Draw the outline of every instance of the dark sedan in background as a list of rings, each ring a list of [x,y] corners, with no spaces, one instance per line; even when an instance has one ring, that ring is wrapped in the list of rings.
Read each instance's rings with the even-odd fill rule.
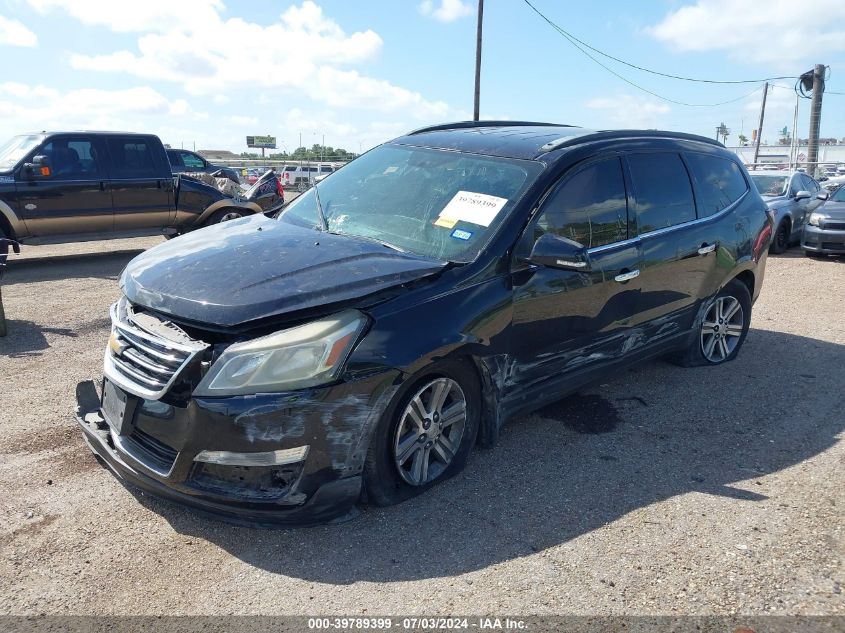
[[[825,205],[816,211],[809,214],[802,235],[801,245],[808,256],[823,255],[845,255],[845,186],[833,192]]]
[[[817,181],[800,171],[767,171],[765,172],[752,172],[751,177],[757,189],[767,204],[775,222],[775,233],[770,249],[773,254],[780,254],[792,245],[799,242],[806,219],[827,200],[829,194],[821,188]]]

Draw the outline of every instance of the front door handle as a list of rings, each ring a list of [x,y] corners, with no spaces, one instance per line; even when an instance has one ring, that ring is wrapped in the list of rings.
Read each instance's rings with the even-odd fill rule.
[[[620,274],[615,276],[614,279],[616,281],[622,283],[629,281],[639,276],[640,272],[639,269]]]
[[[698,250],[698,254],[704,256],[712,252],[716,249],[716,244],[707,245],[705,242]]]

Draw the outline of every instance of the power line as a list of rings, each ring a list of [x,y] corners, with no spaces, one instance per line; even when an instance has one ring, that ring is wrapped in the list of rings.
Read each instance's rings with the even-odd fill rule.
[[[577,43],[565,32],[534,8],[527,0],[523,0],[540,15],[571,44],[580,52],[597,64],[618,78],[637,89],[667,102],[688,107],[714,107],[729,104],[744,99],[753,94],[760,88],[758,87],[748,93],[726,101],[714,103],[691,103],[675,100],[664,96],[641,86],[623,76],[597,59]]]
[[[594,47],[566,31],[541,12],[528,0],[522,0],[544,20],[562,35],[571,41],[573,40],[585,47],[605,57],[627,66],[641,71],[668,78],[692,82],[714,84],[758,84],[768,81],[787,79],[794,79],[796,76],[784,76],[744,80],[715,80],[686,77],[657,71],[628,62],[609,54]]]

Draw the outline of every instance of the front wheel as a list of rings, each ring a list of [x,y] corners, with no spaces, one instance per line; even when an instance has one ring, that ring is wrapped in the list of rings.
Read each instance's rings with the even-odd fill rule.
[[[734,278],[708,302],[703,318],[696,326],[696,332],[687,349],[671,359],[683,366],[718,365],[735,359],[747,335],[750,324],[752,306],[750,293],[745,284]]]
[[[790,229],[788,224],[786,221],[782,221],[778,226],[770,248],[770,253],[775,254],[781,254],[789,247]]]
[[[444,362],[431,367],[422,375],[412,380],[396,395],[379,422],[370,447],[364,469],[364,482],[367,500],[379,505],[391,505],[417,495],[460,471],[464,466],[476,438],[480,419],[480,388],[474,372],[467,364],[460,362]]]

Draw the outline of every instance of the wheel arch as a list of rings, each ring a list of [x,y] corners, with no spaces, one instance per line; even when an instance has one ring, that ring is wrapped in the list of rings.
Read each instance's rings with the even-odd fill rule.
[[[208,206],[193,223],[195,225],[203,225],[209,218],[209,217],[218,211],[231,208],[240,212],[244,215],[252,215],[262,213],[261,207],[255,203],[251,202],[236,203],[232,198],[226,198],[217,201]]]
[[[747,269],[740,272],[725,283],[727,283],[735,279],[743,283],[749,291],[749,296],[753,299],[754,297],[756,280],[754,272],[749,269]]]
[[[10,239],[17,239],[20,233],[19,228],[23,228],[23,224],[13,209],[0,199],[0,230]],[[24,229],[23,233],[26,233]]]

